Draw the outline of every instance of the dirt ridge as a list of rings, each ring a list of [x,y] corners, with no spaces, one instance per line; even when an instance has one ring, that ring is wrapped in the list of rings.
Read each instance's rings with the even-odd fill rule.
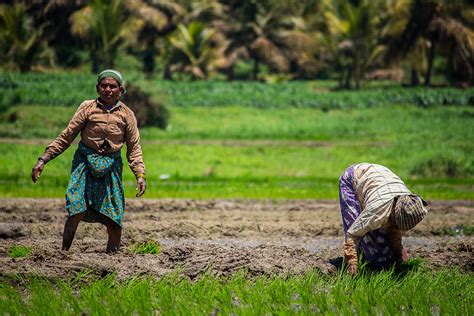
[[[265,200],[231,199],[198,200],[190,199],[128,199],[127,203],[122,248],[118,254],[108,255],[104,253],[106,238],[105,228],[98,224],[81,223],[71,250],[67,252],[59,252],[63,225],[66,217],[64,199],[13,199],[1,198],[0,206],[0,274],[18,273],[23,274],[34,273],[52,277],[67,278],[82,270],[90,270],[99,275],[115,272],[122,279],[138,274],[162,275],[177,270],[192,278],[208,271],[218,275],[229,275],[243,269],[254,275],[264,274],[299,273],[315,268],[325,273],[336,273],[335,261],[340,260],[343,233],[338,203],[334,200]],[[430,201],[430,212],[428,217],[403,239],[410,254],[424,259],[430,268],[455,267],[468,272],[474,272],[473,260],[474,237],[463,235],[462,227],[474,227],[474,201]],[[157,255],[139,255],[130,253],[130,245],[152,239],[161,243],[161,253]],[[7,253],[10,246],[18,244],[27,245],[33,249],[31,256],[17,259],[10,258]]]

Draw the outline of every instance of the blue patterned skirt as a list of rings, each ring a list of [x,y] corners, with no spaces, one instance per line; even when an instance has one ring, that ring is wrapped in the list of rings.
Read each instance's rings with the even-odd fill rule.
[[[85,212],[84,222],[97,222],[105,224],[105,216],[109,218],[122,227],[125,205],[122,178],[123,165],[120,151],[107,155],[102,155],[80,142],[74,156],[70,178],[66,193],[66,206],[69,216]]]

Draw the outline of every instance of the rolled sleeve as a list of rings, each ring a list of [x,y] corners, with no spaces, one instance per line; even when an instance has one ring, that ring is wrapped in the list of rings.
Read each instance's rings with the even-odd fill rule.
[[[348,234],[361,238],[362,237],[369,232],[380,228],[385,225],[388,221],[392,208],[393,201],[389,200],[383,204],[370,209],[364,209],[351,226],[348,230]]]
[[[40,158],[45,161],[45,163],[55,158],[65,151],[71,144],[84,127],[86,123],[87,119],[87,106],[91,102],[83,102],[79,107],[73,117],[70,121],[67,126],[56,139],[47,146],[43,154]]]
[[[145,167],[143,159],[142,149],[140,143],[140,136],[135,116],[132,111],[129,111],[127,118],[127,125],[126,129],[125,140],[127,148],[127,152],[126,154],[128,163],[132,171],[137,178],[141,174],[145,174]]]

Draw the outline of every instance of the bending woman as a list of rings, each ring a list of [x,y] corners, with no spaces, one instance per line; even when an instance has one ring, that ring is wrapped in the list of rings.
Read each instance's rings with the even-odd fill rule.
[[[402,180],[389,169],[381,165],[366,163],[361,163],[348,167],[339,179],[339,198],[345,235],[344,248],[344,256],[348,266],[348,272],[353,275],[357,274],[358,266],[358,253],[362,255],[369,267],[376,269],[389,267],[395,263],[399,263],[407,259],[407,254],[402,244],[402,232],[410,230],[418,224],[427,214],[427,203],[419,196],[411,193]]]
[[[81,104],[66,128],[46,149],[32,170],[32,181],[36,182],[44,169],[44,165],[62,153],[68,148],[80,132],[81,138],[73,159],[70,179],[66,193],[66,205],[68,216],[64,228],[62,250],[68,250],[72,243],[79,221],[98,222],[106,226],[108,234],[107,253],[114,252],[119,249],[121,237],[125,204],[122,177],[123,164],[121,157],[121,148],[125,143],[127,147],[126,155],[129,165],[137,180],[137,197],[143,195],[146,189],[145,171],[139,133],[135,116],[132,111],[118,98],[126,92],[122,75],[116,70],[105,70],[98,75],[96,88],[99,98],[92,100],[86,100]]]

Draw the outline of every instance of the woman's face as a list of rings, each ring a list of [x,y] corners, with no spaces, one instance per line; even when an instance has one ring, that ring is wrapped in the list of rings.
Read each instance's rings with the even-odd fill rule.
[[[121,94],[121,88],[118,82],[114,79],[110,77],[106,77],[101,80],[96,87],[97,87],[97,91],[101,99],[104,103],[108,105],[111,105],[115,104]]]

